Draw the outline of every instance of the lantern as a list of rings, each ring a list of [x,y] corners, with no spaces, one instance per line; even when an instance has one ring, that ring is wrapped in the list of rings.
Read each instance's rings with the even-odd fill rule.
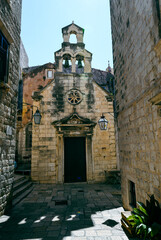
[[[107,126],[108,122],[104,115],[102,113],[102,115],[99,121],[98,122],[99,125],[101,130],[107,130]]]
[[[41,118],[42,117],[39,110],[37,109],[34,115],[33,114],[34,120],[35,125],[36,124],[40,124]]]

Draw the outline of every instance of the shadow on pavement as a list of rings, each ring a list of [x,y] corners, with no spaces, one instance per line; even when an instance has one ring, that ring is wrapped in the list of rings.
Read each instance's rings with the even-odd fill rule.
[[[122,236],[124,240],[128,239],[122,229],[120,223],[121,213],[122,209],[120,202],[115,199],[111,192],[114,188],[102,184],[88,185],[89,184],[83,185],[57,185],[37,184],[31,194],[10,211],[9,215],[0,217],[0,240],[62,240],[77,239],[81,240],[88,239],[107,239],[111,239],[110,236]]]

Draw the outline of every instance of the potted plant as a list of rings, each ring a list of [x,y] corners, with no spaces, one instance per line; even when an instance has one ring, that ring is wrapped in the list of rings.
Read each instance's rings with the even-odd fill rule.
[[[154,198],[154,195],[152,195],[148,197],[150,197],[150,201],[146,200],[146,205],[145,205],[141,202],[137,202],[138,208],[134,208],[134,209],[131,216],[128,217],[128,220],[130,220],[133,228],[136,235],[137,236],[142,239],[161,240],[161,208],[158,201]]]

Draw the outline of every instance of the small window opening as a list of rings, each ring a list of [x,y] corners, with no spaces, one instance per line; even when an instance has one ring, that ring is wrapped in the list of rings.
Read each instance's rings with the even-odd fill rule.
[[[68,41],[72,44],[76,44],[77,42],[77,38],[75,33],[71,33],[70,37],[70,41]]]
[[[7,82],[8,72],[8,59],[9,45],[6,39],[0,30],[0,82],[5,82],[5,83]]]
[[[52,78],[53,76],[53,71],[52,70],[48,70],[47,73],[47,78]]]
[[[136,207],[136,198],[135,187],[135,183],[131,181],[129,181],[129,203],[132,207]]]

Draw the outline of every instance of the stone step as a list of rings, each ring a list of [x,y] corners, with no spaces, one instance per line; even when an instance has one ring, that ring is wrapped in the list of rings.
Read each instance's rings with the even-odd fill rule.
[[[29,182],[29,179],[24,177],[20,179],[15,182],[14,180],[13,188],[13,192],[17,191],[16,190],[21,188],[21,187]]]
[[[33,184],[28,176],[24,176],[16,175],[15,173],[13,187],[12,202],[12,206],[14,206],[18,203],[30,193],[33,189]]]
[[[22,175],[14,174],[14,183],[12,184],[15,184],[20,181],[26,178],[26,177]]]
[[[28,182],[26,183],[18,189],[17,190],[13,192],[13,199],[14,199],[23,193],[29,188],[32,186],[32,182]]]
[[[28,169],[17,169],[15,172],[15,173],[29,176],[31,175],[31,170],[30,169],[26,170]]]
[[[128,217],[131,216],[131,211],[124,211],[126,212],[121,212],[122,220],[123,218],[124,222],[126,222],[127,225],[131,227],[132,225],[131,224],[131,220],[128,220]]]
[[[131,223],[132,221],[133,220],[128,220],[128,217],[131,216],[131,211],[124,211],[126,212],[121,212],[121,216],[122,216],[121,222],[122,226],[125,230],[126,231],[132,236],[134,236],[134,231]]]
[[[29,194],[31,193],[33,189],[33,184],[32,186],[20,195],[14,199],[12,201],[12,206],[15,206],[16,205],[21,201]]]
[[[132,236],[133,236],[133,232],[131,226],[130,228],[122,218],[121,221],[122,226],[125,230],[126,231]]]

